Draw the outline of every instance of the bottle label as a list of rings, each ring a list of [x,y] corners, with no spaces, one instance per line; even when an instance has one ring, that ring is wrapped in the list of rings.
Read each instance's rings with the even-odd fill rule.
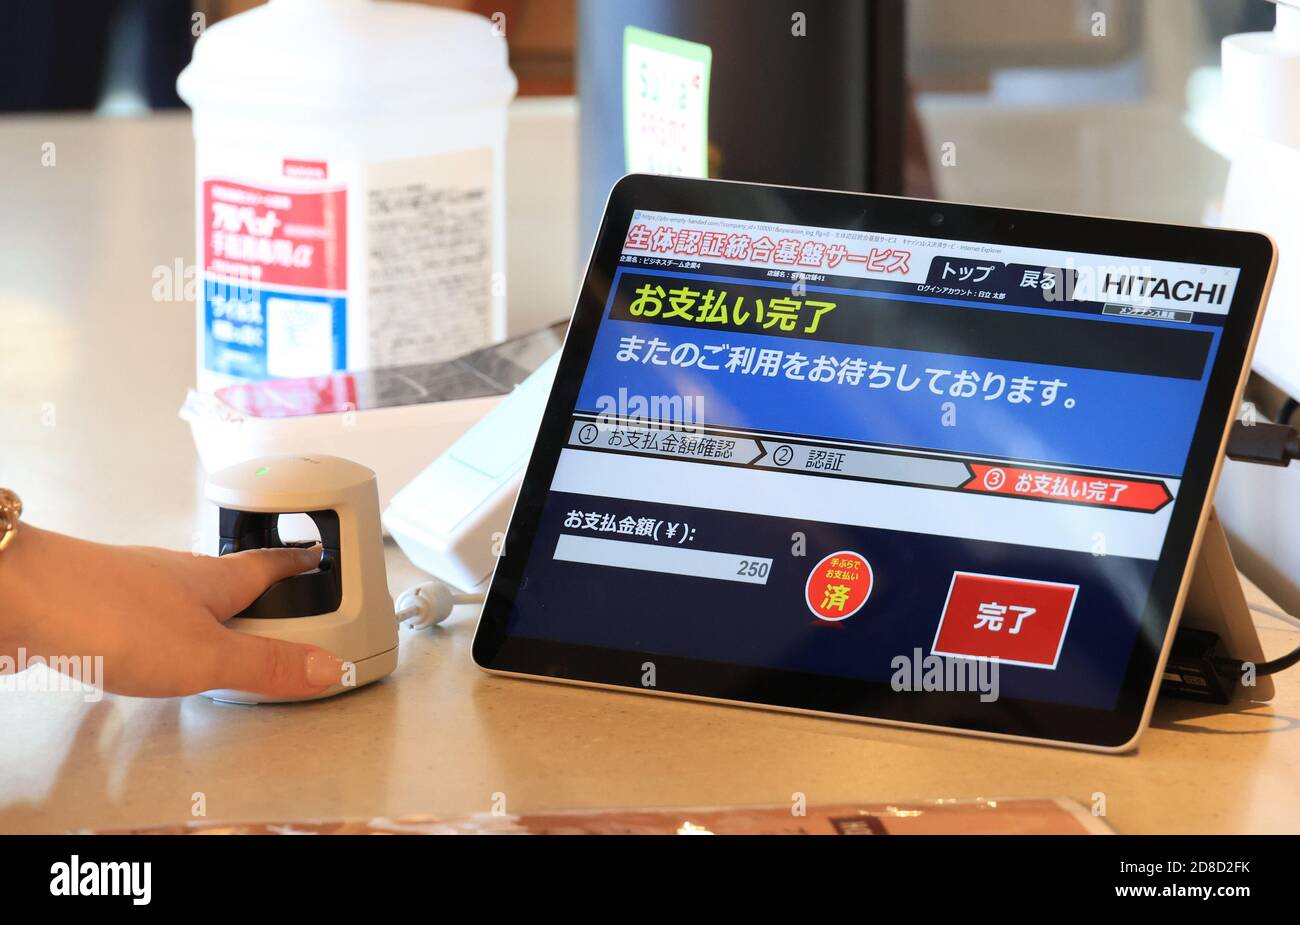
[[[325,376],[337,371],[440,361],[469,352],[504,336],[504,291],[495,223],[494,153],[486,147],[387,161],[289,159],[228,145],[199,145],[199,244],[204,275],[200,316],[200,386],[204,391],[235,381]]]
[[[366,171],[365,231],[367,243],[366,288],[370,364],[376,366],[407,365],[449,359],[483,346],[505,333],[495,329],[496,306],[504,296],[502,282],[494,279],[492,150],[484,148],[367,164]]]
[[[342,184],[329,185],[325,163],[284,160],[284,174],[291,181],[284,185],[245,182],[215,176],[202,180],[201,235],[204,274],[203,311],[204,365],[208,371],[233,378],[256,379],[320,375],[347,367],[347,189]]]

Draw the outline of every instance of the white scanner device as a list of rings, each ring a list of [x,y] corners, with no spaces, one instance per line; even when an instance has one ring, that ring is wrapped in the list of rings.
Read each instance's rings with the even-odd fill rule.
[[[351,664],[343,681],[309,700],[327,697],[381,679],[393,671],[397,664],[398,628],[387,580],[375,473],[362,465],[325,454],[259,457],[217,471],[208,479],[205,496],[219,507],[219,555],[251,549],[302,545],[283,542],[277,525],[281,514],[304,514],[314,522],[324,550],[319,568],[278,581],[226,624],[231,629],[260,636],[320,646]],[[221,690],[204,692],[213,699],[241,703],[280,702],[276,699],[244,691]]]

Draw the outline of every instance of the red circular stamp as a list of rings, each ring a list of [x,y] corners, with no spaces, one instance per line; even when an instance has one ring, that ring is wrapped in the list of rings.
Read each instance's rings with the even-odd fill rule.
[[[840,551],[827,556],[815,565],[808,578],[805,590],[807,603],[812,613],[820,619],[831,622],[839,622],[853,615],[865,604],[871,593],[874,581],[872,567],[863,555],[851,551]]]

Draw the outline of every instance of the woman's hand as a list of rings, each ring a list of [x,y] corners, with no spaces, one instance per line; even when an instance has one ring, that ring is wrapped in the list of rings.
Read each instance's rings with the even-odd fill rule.
[[[341,660],[319,647],[258,637],[230,630],[222,624],[249,604],[275,581],[314,568],[320,560],[320,548],[251,550],[217,558],[147,547],[123,547],[87,542],[24,524],[0,558],[0,654],[16,658],[20,647],[28,656],[103,656],[103,677],[95,680],[107,691],[134,696],[181,696],[212,689],[244,690],[272,697],[296,698],[314,695],[339,682],[344,671]]]

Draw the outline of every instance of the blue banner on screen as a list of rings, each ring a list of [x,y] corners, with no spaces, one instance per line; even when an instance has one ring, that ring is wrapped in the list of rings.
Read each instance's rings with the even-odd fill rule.
[[[646,395],[680,394],[686,381],[707,407],[716,409],[710,424],[748,427],[760,420],[769,431],[1039,460],[1091,467],[1112,467],[1159,474],[1177,474],[1183,467],[1205,386],[1204,378],[1192,380],[857,345],[607,319],[599,331],[578,402],[578,409],[597,411],[599,399],[624,389]],[[1086,323],[1114,330],[1116,323],[1099,320]]]

